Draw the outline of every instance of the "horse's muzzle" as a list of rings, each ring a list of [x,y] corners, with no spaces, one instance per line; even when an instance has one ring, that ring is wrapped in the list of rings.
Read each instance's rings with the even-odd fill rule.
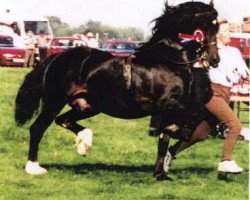
[[[215,58],[210,61],[210,66],[214,68],[217,68],[220,61],[220,58],[218,57]]]

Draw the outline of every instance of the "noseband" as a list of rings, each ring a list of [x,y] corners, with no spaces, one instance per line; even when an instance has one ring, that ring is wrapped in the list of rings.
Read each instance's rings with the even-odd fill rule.
[[[199,29],[197,29],[193,34],[179,33],[179,37],[178,38],[183,40],[181,41],[182,43],[190,41],[195,41],[201,44],[202,48],[203,47],[209,46],[216,45],[216,42],[211,42],[205,45],[204,46],[203,42],[205,38],[203,31]]]
[[[193,34],[179,33],[179,34],[178,38],[181,39],[181,43],[185,43],[191,41],[195,41],[199,43],[200,45],[200,46],[196,51],[196,57],[198,58],[193,61],[190,62],[194,63],[194,66],[199,66],[199,68],[202,64],[205,67],[209,67],[209,63],[207,57],[208,53],[204,48],[209,46],[216,45],[216,42],[211,42],[207,44],[204,44],[205,36],[204,32],[202,30],[199,29],[195,30]]]
[[[193,34],[179,33],[179,34],[178,38],[181,39],[186,40],[184,41],[189,41],[194,40],[198,42],[203,42],[205,38],[203,31],[199,29],[195,30]]]

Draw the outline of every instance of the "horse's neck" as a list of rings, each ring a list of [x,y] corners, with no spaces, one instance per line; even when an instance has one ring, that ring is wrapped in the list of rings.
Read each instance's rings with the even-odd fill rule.
[[[147,47],[142,48],[141,51],[142,62],[149,62],[151,63],[152,61],[157,62],[161,64],[165,64],[172,65],[170,64],[179,65],[189,65],[188,63],[190,62],[186,52],[184,50],[183,52],[183,47],[178,43],[172,40],[168,39],[162,39],[155,44]]]

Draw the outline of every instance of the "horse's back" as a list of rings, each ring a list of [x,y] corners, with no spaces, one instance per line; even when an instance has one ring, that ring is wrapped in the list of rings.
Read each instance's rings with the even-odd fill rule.
[[[52,89],[56,90],[55,93],[60,93],[63,95],[69,95],[73,85],[81,85],[87,83],[87,77],[91,70],[96,67],[100,65],[99,63],[101,63],[111,58],[111,55],[101,51],[87,47],[82,47],[78,47],[70,49],[55,56],[53,60],[47,65],[46,73],[44,77],[44,82],[45,86],[48,90]],[[92,61],[95,59],[95,62]]]

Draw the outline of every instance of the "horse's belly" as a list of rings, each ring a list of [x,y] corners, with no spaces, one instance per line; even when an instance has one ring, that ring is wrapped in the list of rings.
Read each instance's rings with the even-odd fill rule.
[[[107,102],[101,105],[101,111],[104,113],[114,117],[126,119],[134,119],[144,117],[150,115],[150,111],[134,103],[123,101],[115,101],[109,100],[109,102]]]
[[[137,113],[126,111],[121,111],[123,112],[117,111],[104,111],[102,112],[110,116],[123,119],[136,119],[148,116],[149,115],[150,115],[149,113],[139,112],[141,113],[137,112]]]

